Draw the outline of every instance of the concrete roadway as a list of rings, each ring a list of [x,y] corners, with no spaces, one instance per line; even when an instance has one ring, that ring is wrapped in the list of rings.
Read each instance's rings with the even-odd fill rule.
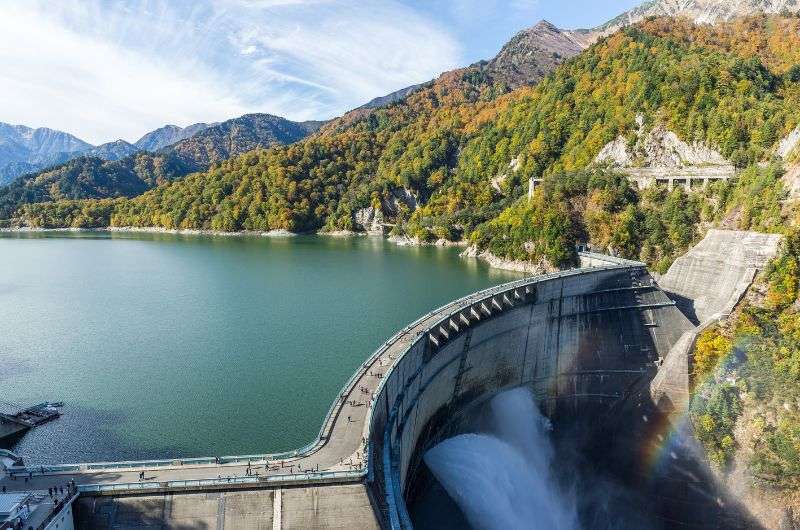
[[[346,395],[338,397],[338,405],[333,414],[333,423],[327,439],[308,455],[272,461],[252,461],[253,472],[260,476],[271,475],[291,475],[309,471],[348,471],[366,468],[363,438],[367,436],[368,428],[367,419],[371,396],[377,388],[381,378],[413,339],[459,305],[467,306],[474,297],[451,303],[435,314],[431,315],[397,337],[360,375]],[[184,465],[169,467],[146,467],[39,474],[33,468],[33,476],[29,479],[19,476],[15,479],[4,477],[0,480],[0,486],[5,486],[7,491],[28,490],[46,490],[50,487],[64,485],[72,479],[77,485],[139,483],[139,472],[145,471],[145,482],[164,482],[168,481],[246,477],[246,464],[224,464]],[[362,387],[368,389],[368,394],[361,391]]]

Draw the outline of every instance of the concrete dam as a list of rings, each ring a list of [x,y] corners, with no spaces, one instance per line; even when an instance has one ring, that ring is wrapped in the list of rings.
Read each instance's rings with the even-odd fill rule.
[[[317,440],[302,449],[284,454],[47,466],[35,468],[12,467],[0,482],[8,491],[41,490],[73,483],[79,493],[73,509],[76,528],[343,528],[438,528],[443,519],[457,526],[461,517],[446,496],[436,495],[437,485],[421,457],[437,443],[468,428],[468,421],[489,398],[507,389],[527,387],[554,427],[554,437],[565,441],[556,452],[572,463],[563,469],[593,489],[614,492],[601,504],[613,507],[613,513],[599,513],[595,505],[579,506],[581,516],[595,522],[593,528],[759,528],[735,499],[717,486],[680,418],[689,394],[689,354],[697,332],[697,314],[690,311],[702,274],[727,274],[724,281],[706,286],[715,293],[702,305],[702,315],[720,314],[743,296],[756,272],[777,249],[776,238],[710,233],[706,248],[723,246],[729,259],[710,259],[711,252],[690,254],[662,279],[672,292],[665,292],[641,263],[582,252],[583,268],[521,280],[470,295],[429,313],[390,338],[358,369],[332,405]]]

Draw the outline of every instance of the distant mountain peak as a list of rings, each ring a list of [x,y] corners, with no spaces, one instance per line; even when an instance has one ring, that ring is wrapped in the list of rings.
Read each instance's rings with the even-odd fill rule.
[[[587,46],[584,37],[569,31],[562,30],[546,20],[542,20],[534,25],[517,33],[512,39],[505,44],[496,57],[486,63],[485,70],[494,80],[506,82],[511,88],[524,85],[536,83],[559,64],[581,53]]]
[[[216,124],[197,123],[184,128],[176,125],[169,124],[159,128],[146,134],[133,144],[139,149],[154,152],[190,137]]]
[[[623,27],[634,24],[652,16],[685,17],[699,24],[713,24],[730,20],[737,17],[761,14],[800,13],[800,0],[651,0],[620,15],[605,24],[591,30],[579,30],[578,33],[589,34],[598,37],[612,33]]]

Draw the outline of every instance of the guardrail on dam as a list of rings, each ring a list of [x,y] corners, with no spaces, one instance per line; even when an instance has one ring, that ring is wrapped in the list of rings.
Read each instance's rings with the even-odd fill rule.
[[[281,454],[215,458],[83,464],[14,470],[19,477],[30,475],[30,481],[0,479],[9,490],[45,489],[73,480],[83,494],[76,507],[77,521],[93,528],[133,528],[142,520],[171,525],[205,525],[223,528],[228,520],[241,522],[246,497],[250,520],[274,528],[411,528],[406,502],[423,453],[446,433],[443,427],[458,410],[497,392],[522,385],[532,388],[544,412],[553,418],[575,414],[604,415],[624,402],[650,398],[649,386],[676,342],[694,326],[652,279],[643,264],[581,252],[581,263],[590,267],[516,281],[464,297],[427,314],[397,333],[360,366],[332,405],[317,439],[303,449]],[[251,466],[259,473],[248,477]],[[137,478],[145,470],[145,481]]]

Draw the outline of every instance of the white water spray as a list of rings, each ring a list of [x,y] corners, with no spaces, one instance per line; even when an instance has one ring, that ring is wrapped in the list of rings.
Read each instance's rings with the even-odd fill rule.
[[[532,395],[528,390],[520,388],[505,392],[494,397],[490,403],[492,425],[491,434],[464,434],[444,441],[428,451],[424,457],[425,462],[442,485],[459,506],[475,530],[514,530],[518,529],[547,530],[575,530],[579,527],[574,497],[560,491],[551,470],[554,451],[549,439],[550,422],[538,411]]]

